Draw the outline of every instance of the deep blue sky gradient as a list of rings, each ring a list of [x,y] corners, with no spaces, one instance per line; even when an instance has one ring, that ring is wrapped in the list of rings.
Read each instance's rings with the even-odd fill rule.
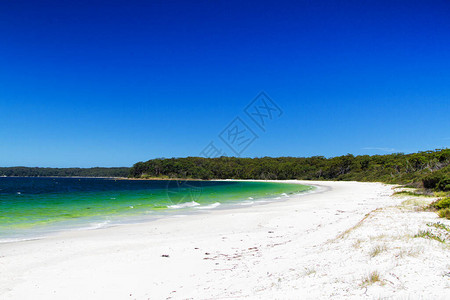
[[[25,1],[17,0],[0,2],[0,166],[48,166],[52,167],[129,166],[135,162],[157,157],[197,156],[212,139],[230,155],[217,136],[237,115],[253,126],[242,110],[263,89],[284,111],[282,117],[268,124],[266,133],[254,127],[259,137],[242,156],[295,156],[391,153],[450,147],[450,1]]]

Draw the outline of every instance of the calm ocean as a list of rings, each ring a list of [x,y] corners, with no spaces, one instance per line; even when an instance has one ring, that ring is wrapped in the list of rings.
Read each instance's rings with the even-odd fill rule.
[[[139,180],[124,180],[89,178],[11,178],[0,178],[0,242],[28,238],[60,230],[82,228],[96,228],[123,223],[138,222],[180,213],[197,212],[235,205],[249,205],[261,203],[268,201],[279,201],[291,194],[306,192],[312,187],[295,184],[258,182],[220,181]]]

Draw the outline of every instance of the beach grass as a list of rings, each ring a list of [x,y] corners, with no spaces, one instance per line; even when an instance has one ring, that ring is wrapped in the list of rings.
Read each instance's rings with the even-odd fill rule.
[[[364,277],[361,283],[361,286],[364,287],[368,286],[369,285],[373,284],[377,282],[381,282],[381,276],[379,272],[378,271],[374,271],[370,273],[365,277]]]

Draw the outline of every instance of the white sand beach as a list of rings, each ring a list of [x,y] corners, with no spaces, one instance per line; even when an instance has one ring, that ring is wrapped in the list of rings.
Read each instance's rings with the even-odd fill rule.
[[[206,213],[166,218],[146,223],[125,225],[95,230],[82,230],[65,232],[37,240],[0,244],[0,299],[219,299],[242,298],[271,299],[368,299],[390,297],[397,299],[450,299],[450,244],[430,239],[412,237],[420,230],[429,230],[450,241],[449,232],[426,224],[440,222],[450,226],[450,220],[439,219],[434,212],[417,211],[418,202],[405,197],[392,197],[393,186],[377,183],[287,181],[318,186],[316,193],[292,197],[284,201],[235,209],[212,210]],[[366,280],[375,271],[380,280],[372,282]]]

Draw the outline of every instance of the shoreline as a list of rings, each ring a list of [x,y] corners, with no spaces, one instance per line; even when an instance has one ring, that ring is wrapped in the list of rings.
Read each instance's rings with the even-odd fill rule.
[[[250,197],[243,195],[238,199],[228,199],[226,194],[213,202],[208,202],[201,201],[197,198],[191,198],[184,200],[186,202],[173,202],[165,203],[165,209],[153,209],[150,207],[138,210],[134,213],[131,212],[127,214],[97,215],[64,220],[59,220],[53,223],[33,226],[26,229],[17,228],[13,226],[0,227],[0,231],[4,229],[9,231],[0,232],[0,244],[42,239],[66,232],[89,230],[94,230],[132,224],[150,223],[161,219],[175,217],[181,215],[193,215],[206,214],[216,210],[232,210],[255,206],[264,205],[275,202],[284,202],[292,196],[301,196],[315,192],[314,186],[304,186],[296,188],[296,184],[291,183],[285,183],[289,185],[291,190],[287,187],[283,190],[275,192],[263,193],[252,192]],[[259,182],[263,183],[269,181],[255,180],[214,180],[218,182]],[[281,181],[270,181],[270,183],[281,184],[286,182]],[[123,204],[128,208],[128,204]]]
[[[436,241],[408,238],[428,222],[448,222],[429,212],[418,212],[403,205],[404,198],[392,197],[392,186],[379,183],[316,181],[290,181],[296,183],[321,187],[316,192],[290,198],[286,201],[233,209],[212,210],[207,213],[170,217],[146,223],[130,224],[100,229],[65,232],[37,240],[0,244],[0,272],[7,275],[0,278],[0,298],[20,299],[30,295],[41,298],[102,298],[121,299],[128,297],[139,299],[156,298],[236,298],[240,297],[263,298],[318,298],[341,297],[350,298],[401,297],[442,299],[450,286],[445,272],[450,272],[449,251]],[[375,270],[381,273],[381,282],[363,286],[363,278]],[[373,258],[368,254],[377,244],[385,247],[381,254]],[[417,247],[417,253],[411,256],[407,251],[412,251]]]

